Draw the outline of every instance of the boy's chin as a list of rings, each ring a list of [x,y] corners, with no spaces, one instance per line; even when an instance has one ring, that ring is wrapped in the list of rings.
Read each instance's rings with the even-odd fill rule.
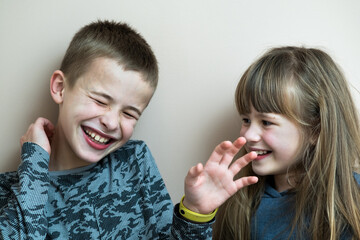
[[[105,151],[99,154],[89,153],[83,153],[81,157],[80,157],[82,160],[91,164],[91,163],[95,163],[98,162],[107,156],[111,153],[115,151],[118,148],[113,148],[115,149],[107,149],[107,151]]]
[[[80,162],[82,162],[82,166],[83,164],[84,166],[99,162],[100,160],[104,158],[107,154],[103,154],[99,155],[87,152],[83,151],[85,152],[78,153],[77,156]]]
[[[78,158],[87,163],[90,164],[98,162],[107,156],[111,153],[115,151],[119,148],[125,144],[121,144],[119,143],[117,144],[113,144],[106,149],[102,150],[91,149],[91,148],[80,150],[80,148],[77,154]]]
[[[85,162],[89,163],[90,164],[99,162],[101,160],[109,154],[108,152],[107,154],[97,155],[93,156],[89,155],[81,157],[81,159]]]

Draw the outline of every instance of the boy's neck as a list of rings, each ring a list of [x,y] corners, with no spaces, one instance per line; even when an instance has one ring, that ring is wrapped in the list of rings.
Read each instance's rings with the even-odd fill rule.
[[[61,136],[61,130],[60,130],[58,125],[57,124],[55,131],[55,133],[52,139],[51,144],[51,151],[49,165],[49,171],[59,171],[72,169],[85,166],[91,164],[78,158],[70,149],[70,147],[65,140],[64,136]]]

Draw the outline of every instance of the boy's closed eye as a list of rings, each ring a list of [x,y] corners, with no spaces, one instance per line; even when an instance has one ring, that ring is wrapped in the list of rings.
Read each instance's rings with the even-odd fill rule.
[[[92,97],[90,98],[93,99],[97,104],[105,106],[107,104],[103,101]]]
[[[113,98],[109,95],[105,93],[101,92],[100,92],[93,90],[94,91],[89,91],[88,96],[91,99],[96,103],[100,105],[105,106],[109,104],[109,103],[113,101]]]
[[[137,120],[139,117],[132,113],[126,112],[123,113],[129,118],[132,118]]]

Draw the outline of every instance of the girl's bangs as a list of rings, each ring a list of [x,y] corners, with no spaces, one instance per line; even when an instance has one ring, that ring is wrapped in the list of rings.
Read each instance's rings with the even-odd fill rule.
[[[290,76],[286,76],[278,67],[264,63],[250,67],[245,73],[238,84],[236,91],[236,103],[239,114],[246,114],[250,113],[250,107],[253,106],[256,111],[260,112],[269,113],[269,112],[286,115],[288,112],[289,99],[286,93],[287,86],[289,85],[289,80]]]

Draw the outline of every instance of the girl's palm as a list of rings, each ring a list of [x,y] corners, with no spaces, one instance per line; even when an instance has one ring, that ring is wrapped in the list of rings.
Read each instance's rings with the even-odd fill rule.
[[[238,159],[232,165],[231,162],[237,152],[242,148],[246,141],[242,136],[232,143],[228,141],[223,142],[216,147],[205,165],[199,164],[190,169],[185,179],[185,197],[183,204],[189,209],[195,212],[206,214],[211,212],[217,208],[240,189],[243,187],[256,183],[258,181],[257,177],[251,176],[238,179],[234,181],[234,176],[245,166],[257,156],[255,152],[251,152]]]

